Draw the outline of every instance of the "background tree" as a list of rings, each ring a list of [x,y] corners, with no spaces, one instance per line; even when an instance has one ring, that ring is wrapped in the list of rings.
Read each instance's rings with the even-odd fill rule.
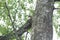
[[[54,5],[52,4],[54,4],[54,0],[37,0],[36,9],[35,8],[35,13],[32,19],[33,23],[32,21],[32,29],[33,27],[32,32],[32,40],[52,40],[53,34],[52,19],[53,13],[53,9]]]

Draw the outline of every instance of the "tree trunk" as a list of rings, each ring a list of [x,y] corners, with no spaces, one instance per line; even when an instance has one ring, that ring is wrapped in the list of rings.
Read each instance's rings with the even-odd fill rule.
[[[52,22],[53,10],[54,0],[37,0],[36,9],[35,10],[35,14],[32,19],[32,40],[52,40],[53,35],[53,31]]]

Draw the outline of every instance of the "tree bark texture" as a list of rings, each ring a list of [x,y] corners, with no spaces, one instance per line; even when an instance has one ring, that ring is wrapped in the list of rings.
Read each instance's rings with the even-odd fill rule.
[[[32,19],[32,40],[52,40],[53,34],[52,19],[53,13],[54,1],[55,0],[37,0],[36,6],[35,13]]]

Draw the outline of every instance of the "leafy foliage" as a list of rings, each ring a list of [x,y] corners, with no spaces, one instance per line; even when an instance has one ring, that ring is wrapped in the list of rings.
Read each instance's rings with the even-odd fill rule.
[[[9,13],[11,17],[13,22],[14,21],[14,25],[15,25],[16,30],[18,30],[19,27],[21,27],[23,24],[26,23],[27,20],[28,20],[28,17],[30,15],[31,16],[33,15],[33,12],[34,12],[34,7],[33,7],[33,0],[0,0],[0,34],[5,35],[8,34],[9,32],[13,31],[13,25],[12,25],[11,19],[9,18]],[[8,6],[8,9],[5,7]],[[15,38],[13,39],[14,40]],[[7,3],[5,4],[5,3]],[[8,11],[9,10],[9,12]],[[14,20],[15,20],[15,21]]]
[[[60,37],[60,2],[55,2],[55,4],[56,6],[54,7],[59,9],[55,9],[53,15],[53,26],[55,27],[55,31],[56,31],[59,37]]]

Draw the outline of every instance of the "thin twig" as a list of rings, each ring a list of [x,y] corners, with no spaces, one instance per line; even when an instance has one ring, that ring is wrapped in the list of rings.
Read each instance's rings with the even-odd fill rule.
[[[14,30],[16,39],[19,40],[18,37],[18,33],[17,35],[16,29],[14,25],[14,21],[12,21],[12,18],[11,18],[9,9],[7,5],[7,3],[5,3],[6,9],[7,7],[8,15],[12,23],[13,29]]]
[[[60,10],[60,8],[54,8],[54,10]]]

